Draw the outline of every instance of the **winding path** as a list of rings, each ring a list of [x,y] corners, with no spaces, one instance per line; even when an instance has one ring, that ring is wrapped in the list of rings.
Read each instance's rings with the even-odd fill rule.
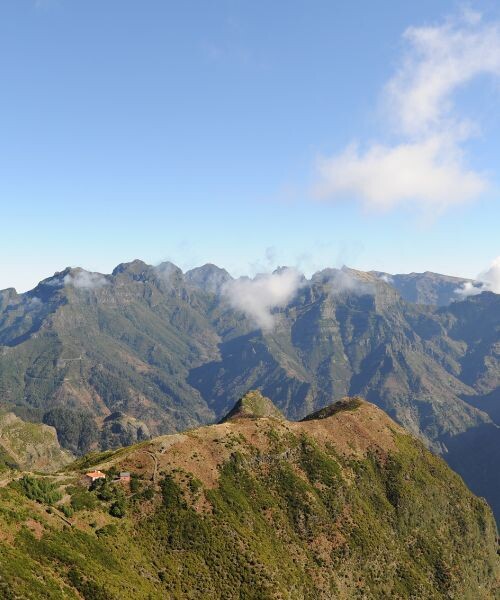
[[[153,459],[154,463],[153,479],[153,483],[155,486],[157,482],[158,468],[158,459],[155,453],[151,451],[147,450],[142,451],[142,452],[148,455]]]

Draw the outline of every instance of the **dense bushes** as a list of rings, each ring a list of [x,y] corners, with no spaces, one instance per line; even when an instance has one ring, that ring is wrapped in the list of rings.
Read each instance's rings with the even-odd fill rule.
[[[25,474],[23,477],[12,484],[12,485],[18,489],[27,497],[40,503],[51,505],[59,501],[62,496],[58,490],[58,486],[52,483],[48,479],[36,478]]]
[[[97,501],[95,495],[86,490],[81,490],[77,489],[72,493],[70,503],[72,508],[74,511],[87,510],[91,510],[95,509],[97,505]]]
[[[111,506],[109,510],[109,514],[114,517],[119,518],[123,518],[126,514],[126,503],[124,498],[118,498]]]
[[[113,600],[113,597],[107,593],[103,587],[99,585],[78,573],[75,569],[71,569],[68,574],[68,578],[74,588],[78,590],[85,600]]]

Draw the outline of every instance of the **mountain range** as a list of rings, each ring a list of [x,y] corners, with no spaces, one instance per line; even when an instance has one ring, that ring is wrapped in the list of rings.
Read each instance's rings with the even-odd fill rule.
[[[500,488],[495,471],[500,452],[500,296],[487,291],[465,298],[458,293],[467,280],[430,273],[403,275],[328,268],[307,279],[298,277],[292,293],[274,304],[265,298],[263,284],[254,289],[249,279],[235,280],[223,269],[209,264],[184,273],[170,262],[153,267],[139,261],[118,265],[110,276],[69,268],[42,281],[33,290],[19,295],[13,288],[0,292],[0,407],[27,421],[44,423],[55,428],[62,447],[76,454],[114,447],[220,420],[246,391],[255,387],[271,398],[287,418],[297,420],[345,396],[360,395],[374,403],[445,458],[475,492],[486,498],[500,517]],[[243,281],[237,303],[231,295],[235,282]],[[265,325],[259,322],[255,304],[267,311]]]

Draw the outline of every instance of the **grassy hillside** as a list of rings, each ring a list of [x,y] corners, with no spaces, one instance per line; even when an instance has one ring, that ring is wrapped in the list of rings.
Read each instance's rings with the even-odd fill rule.
[[[87,457],[54,479],[26,477],[0,490],[0,593],[6,598],[77,598],[110,600],[119,598],[282,599],[323,599],[436,598],[487,599],[499,597],[496,527],[487,504],[471,494],[457,475],[374,406],[357,400],[298,424],[271,417],[234,416],[224,423],[163,437],[121,450]],[[108,472],[108,480],[89,492],[79,484],[79,472],[96,465]],[[134,473],[130,486],[112,482],[115,472],[126,469]]]
[[[58,441],[55,429],[46,425],[26,422],[11,413],[0,414],[0,466],[14,467],[25,470],[46,471],[54,471],[71,462],[74,458],[70,453],[62,449]]]

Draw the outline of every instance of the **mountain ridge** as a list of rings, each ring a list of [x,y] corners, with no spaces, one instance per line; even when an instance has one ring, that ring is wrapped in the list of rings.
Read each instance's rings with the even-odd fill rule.
[[[375,275],[346,268],[325,270],[300,283],[295,295],[285,305],[272,308],[273,329],[261,330],[250,316],[232,306],[220,287],[203,290],[204,275],[220,272],[212,265],[201,267],[203,276],[192,285],[178,267],[167,262],[155,268],[139,260],[120,264],[110,276],[66,268],[23,295],[10,291],[0,294],[0,406],[26,419],[53,425],[66,448],[79,453],[114,447],[139,438],[145,432],[154,436],[220,420],[248,389],[257,388],[266,396],[272,397],[285,416],[298,420],[336,399],[360,394],[376,404],[450,461],[479,494],[485,495],[500,515],[500,493],[485,457],[499,447],[497,398],[500,387],[498,346],[499,332],[499,296],[488,292],[440,307],[407,302],[396,289]],[[117,412],[125,416],[112,435],[104,419]],[[482,457],[473,464],[464,459],[472,452]],[[477,484],[477,473],[487,470],[482,482]]]
[[[114,600],[125,597],[216,600],[241,598],[325,600],[361,597],[372,600],[384,597],[429,600],[454,597],[482,600],[499,597],[500,560],[497,554],[497,529],[486,502],[473,496],[456,474],[374,405],[357,398],[345,400],[300,423],[267,416],[241,418],[165,436],[111,452],[86,456],[51,478],[25,475],[0,488],[0,593],[9,598]],[[107,476],[87,488],[81,477],[87,470],[102,470]],[[123,470],[131,474],[130,483],[116,479]]]

